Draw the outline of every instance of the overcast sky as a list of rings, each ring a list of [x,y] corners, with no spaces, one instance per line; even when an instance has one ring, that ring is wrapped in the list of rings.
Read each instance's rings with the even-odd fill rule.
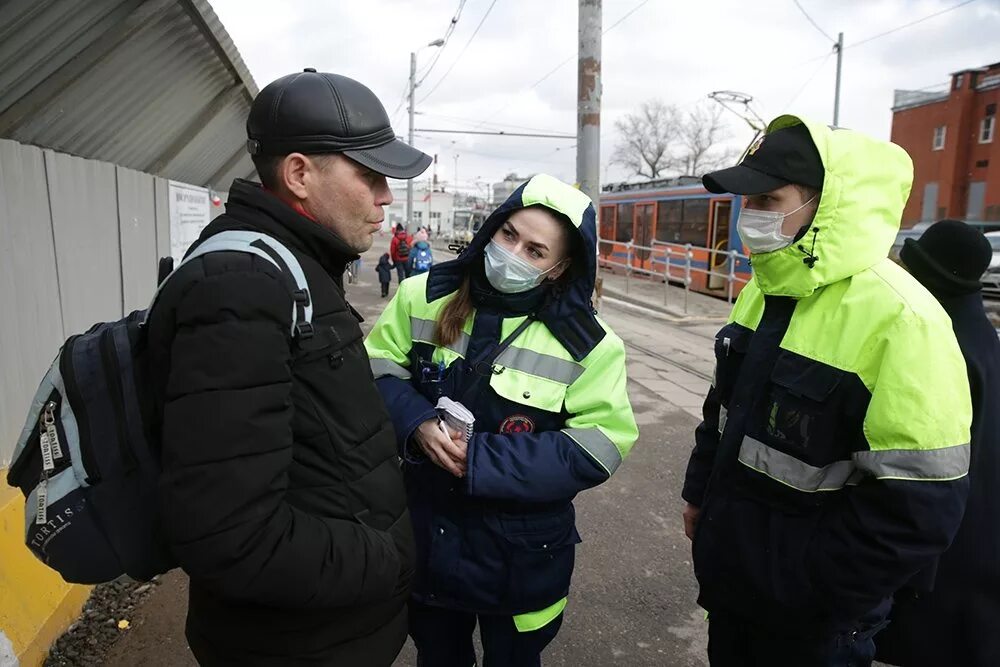
[[[750,93],[765,120],[788,110],[831,123],[836,61],[830,41],[811,25],[791,0],[603,0],[604,29],[633,12],[603,37],[602,180],[624,180],[629,175],[609,160],[617,139],[613,122],[646,99],[656,98],[688,109],[720,88]],[[417,128],[541,131],[576,135],[576,98],[577,0],[467,0],[456,28],[444,49],[426,48],[418,53],[418,75],[440,55],[417,94]],[[210,0],[260,87],[280,76],[309,67],[343,74],[364,82],[383,100],[398,136],[407,133],[406,105],[401,105],[408,78],[410,52],[444,35],[461,0]],[[1000,0],[978,0],[883,37],[852,47],[855,43],[957,5],[961,0],[798,0],[821,29],[835,40],[838,30],[845,34],[840,124],[888,139],[894,88],[921,89],[948,81],[950,72],[1000,61]],[[466,190],[476,181],[494,181],[513,171],[523,175],[545,171],[572,183],[575,179],[575,140],[418,134],[416,146],[439,157],[438,179],[449,183],[456,177]],[[737,116],[730,114],[731,143],[744,146],[753,133]],[[534,84],[568,58],[568,62],[538,85]]]

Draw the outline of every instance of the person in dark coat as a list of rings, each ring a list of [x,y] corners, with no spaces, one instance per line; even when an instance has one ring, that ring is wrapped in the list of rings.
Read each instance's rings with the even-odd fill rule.
[[[301,267],[309,289],[303,295],[270,253],[212,252],[183,265],[163,290],[148,322],[151,385],[159,410],[153,418],[162,448],[161,513],[163,535],[191,583],[185,636],[200,665],[302,666],[391,666],[406,638],[409,589],[414,566],[414,538],[396,453],[394,429],[370,373],[357,313],[346,301],[342,277],[347,264],[371,246],[392,196],[385,177],[412,178],[427,168],[430,158],[396,140],[382,105],[370,90],[350,78],[310,70],[280,78],[263,89],[252,104],[248,120],[248,147],[263,185],[237,179],[232,185],[225,213],[208,225],[193,248],[225,230],[263,233],[285,246]],[[312,306],[311,326],[292,326],[295,309]]]
[[[968,368],[973,408],[969,494],[963,522],[950,548],[940,557],[931,593],[904,590],[896,595],[889,627],[877,639],[879,660],[905,667],[995,667],[1000,664],[1000,540],[1000,341],[984,310],[980,280],[993,255],[989,241],[977,230],[957,220],[943,220],[929,227],[918,240],[907,239],[900,255],[906,267],[938,300],[952,319],[954,331]]]
[[[381,288],[381,294],[382,298],[388,297],[392,276],[392,265],[389,253],[384,253],[380,258],[379,262],[376,268],[378,275]]]

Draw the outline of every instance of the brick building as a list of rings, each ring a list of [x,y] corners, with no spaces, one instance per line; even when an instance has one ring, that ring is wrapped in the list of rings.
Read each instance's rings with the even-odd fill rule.
[[[953,73],[947,89],[935,92],[895,90],[891,140],[907,150],[914,162],[914,185],[903,216],[903,228],[909,227],[919,222],[951,217],[974,222],[991,222],[1000,227],[1000,140],[997,136],[997,107],[1000,100],[1000,63]]]

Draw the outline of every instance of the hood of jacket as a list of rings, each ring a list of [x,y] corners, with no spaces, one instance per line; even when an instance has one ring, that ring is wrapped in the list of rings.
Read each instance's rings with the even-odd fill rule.
[[[426,297],[429,303],[458,290],[464,278],[474,266],[482,265],[485,248],[501,225],[516,211],[531,206],[540,205],[567,216],[582,240],[583,257],[574,257],[571,278],[560,287],[552,287],[552,294],[536,316],[577,360],[583,359],[604,337],[606,331],[597,319],[592,303],[596,272],[597,232],[595,207],[589,197],[579,190],[549,175],[539,174],[520,186],[488,217],[465,250],[455,259],[432,267],[427,283]]]
[[[834,128],[796,116],[784,115],[770,122],[767,133],[803,123],[808,129],[821,157],[825,170],[824,183],[816,216],[804,237],[787,247],[773,252],[752,255],[753,278],[764,294],[801,298],[809,296],[818,289],[864,271],[887,257],[900,227],[901,216],[912,186],[913,168],[909,155],[898,145],[843,128]],[[805,261],[812,255],[814,262]]]

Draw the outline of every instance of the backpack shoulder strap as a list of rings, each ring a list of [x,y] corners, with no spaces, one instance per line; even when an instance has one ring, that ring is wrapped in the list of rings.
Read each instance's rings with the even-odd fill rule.
[[[293,253],[284,245],[272,237],[258,232],[240,231],[232,230],[213,235],[202,243],[178,264],[166,279],[161,282],[152,299],[146,314],[147,319],[164,285],[188,262],[213,252],[241,252],[255,255],[272,263],[288,278],[293,300],[292,326],[291,333],[293,337],[307,338],[312,336],[313,332],[312,322],[313,310],[309,288],[303,269]]]

